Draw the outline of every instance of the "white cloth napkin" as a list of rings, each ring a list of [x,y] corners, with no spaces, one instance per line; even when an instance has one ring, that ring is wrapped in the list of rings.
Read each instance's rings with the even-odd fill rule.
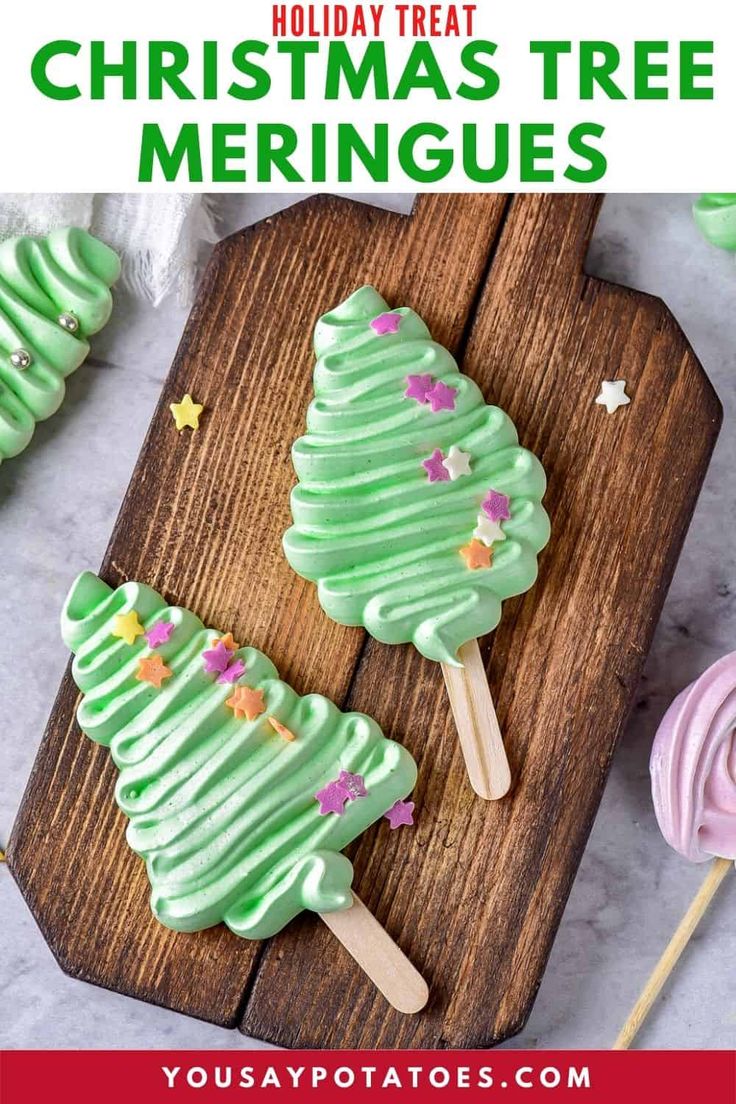
[[[76,225],[89,230],[116,250],[122,258],[124,283],[138,296],[158,305],[169,293],[176,292],[182,305],[188,305],[193,297],[201,246],[217,241],[212,197],[204,195],[162,194],[80,194],[0,193],[0,239],[21,234],[43,234],[57,226]]]

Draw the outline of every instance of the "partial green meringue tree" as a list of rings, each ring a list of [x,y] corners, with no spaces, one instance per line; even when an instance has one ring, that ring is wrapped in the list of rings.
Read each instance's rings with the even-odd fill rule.
[[[83,363],[89,352],[88,338],[103,328],[113,310],[110,290],[120,275],[120,260],[111,249],[80,228],[66,228],[53,231],[44,238],[18,237],[5,240],[0,246],[0,462],[21,452],[30,442],[36,423],[50,417],[61,405],[65,392],[65,379]]]

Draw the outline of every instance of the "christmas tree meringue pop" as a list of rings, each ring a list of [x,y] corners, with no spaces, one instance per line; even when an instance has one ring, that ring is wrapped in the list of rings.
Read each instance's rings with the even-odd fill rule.
[[[120,275],[120,262],[115,252],[79,227],[54,230],[44,238],[16,237],[0,243],[0,462],[21,452],[29,444],[37,422],[48,418],[61,406],[65,391],[64,380],[82,364],[90,351],[87,338],[101,330],[109,319],[113,305],[110,290]]]
[[[514,425],[498,407],[487,406],[477,384],[460,372],[450,352],[433,341],[423,321],[407,307],[392,311],[374,289],[366,286],[318,321],[315,334],[314,398],[307,413],[307,434],[296,442],[291,453],[299,482],[291,495],[293,525],[284,536],[284,549],[292,568],[317,584],[321,606],[336,622],[364,626],[377,640],[387,643],[413,642],[422,654],[438,662],[457,664],[459,646],[497,627],[503,599],[525,591],[537,577],[537,555],[549,539],[549,522],[541,503],[546,480],[539,460],[519,445]]]
[[[371,976],[386,966],[363,961],[349,943],[356,924],[378,926],[351,891],[353,868],[341,850],[383,815],[394,824],[416,779],[416,763],[402,746],[385,738],[375,721],[360,713],[344,713],[320,694],[301,697],[282,680],[265,654],[204,626],[188,609],[169,606],[157,592],[142,583],[127,582],[115,590],[87,571],[74,582],[61,615],[62,639],[74,653],[72,675],[83,696],[77,715],[82,732],[109,749],[119,772],[115,799],[129,820],[126,839],[133,850],[144,859],[151,885],[151,909],[163,924],[178,931],[193,932],[223,922],[237,935],[254,940],[274,935],[305,908],[324,916],[346,910],[342,922],[329,915],[328,923]],[[397,1006],[426,1000],[426,986],[381,928],[383,954],[409,979],[411,994],[384,992]]]
[[[528,590],[537,577],[537,556],[550,537],[549,520],[541,502],[547,484],[542,466],[533,454],[520,446],[514,424],[500,408],[487,405],[476,383],[461,372],[449,351],[433,341],[424,321],[410,308],[391,309],[375,289],[366,285],[318,321],[315,332],[314,398],[307,411],[307,433],[292,446],[293,463],[299,480],[291,495],[293,524],[284,537],[285,555],[296,572],[317,584],[320,604],[326,613],[341,624],[365,627],[377,640],[388,643],[412,642],[425,657],[442,663],[452,700],[468,699],[451,668],[481,669],[475,639],[493,630],[499,622],[503,600]],[[487,797],[485,782],[477,778],[476,791]],[[465,726],[452,702],[461,737]],[[507,781],[498,779],[491,789],[501,790]]]

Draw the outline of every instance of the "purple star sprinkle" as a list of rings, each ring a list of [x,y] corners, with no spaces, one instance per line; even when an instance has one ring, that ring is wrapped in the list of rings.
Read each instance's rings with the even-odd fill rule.
[[[382,336],[397,333],[402,319],[401,315],[395,312],[387,312],[380,315],[375,318],[370,322],[370,326],[378,336]]]
[[[150,648],[156,648],[168,642],[175,627],[172,622],[159,621],[143,634]]]
[[[411,826],[414,822],[412,814],[415,806],[414,802],[398,800],[384,815],[389,821],[391,830],[395,829],[403,825]]]
[[[427,400],[430,404],[433,414],[443,410],[455,410],[455,406],[457,393],[457,389],[447,386],[441,381],[437,381],[432,389],[427,392]]]
[[[490,489],[482,503],[482,508],[491,521],[510,520],[509,497],[503,493]]]
[[[408,385],[404,393],[404,397],[412,399],[422,404],[428,403],[427,394],[432,388],[434,384],[434,377],[430,374],[415,374],[406,376],[406,381]]]
[[[237,681],[244,673],[246,669],[246,665],[242,659],[237,658],[219,675],[217,682],[223,684],[231,684]]]
[[[220,641],[211,649],[205,650],[202,654],[205,664],[205,673],[213,673],[222,674],[227,670],[232,654],[226,646]]]
[[[334,813],[338,815],[343,815],[345,802],[350,798],[350,794],[339,782],[333,781],[316,793],[315,797],[320,806],[319,811],[319,815],[326,815],[330,813]]]
[[[428,473],[428,481],[431,483],[450,480],[450,475],[443,463],[444,457],[440,449],[435,449],[429,458],[422,461],[422,465]]]
[[[368,796],[368,792],[366,788],[363,776],[342,770],[337,781],[337,785],[343,787],[348,793],[350,801],[351,800]]]

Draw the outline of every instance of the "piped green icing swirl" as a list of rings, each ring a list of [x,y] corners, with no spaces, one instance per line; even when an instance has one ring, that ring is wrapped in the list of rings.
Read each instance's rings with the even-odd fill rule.
[[[714,245],[727,250],[736,251],[736,193],[705,193],[699,197],[693,207],[693,212],[696,224],[706,239]]]
[[[404,748],[384,737],[374,720],[360,713],[344,713],[319,694],[301,697],[281,679],[269,659],[254,648],[242,647],[237,654],[247,665],[239,683],[264,691],[266,712],[254,720],[237,719],[224,702],[234,691],[205,672],[201,653],[212,645],[213,633],[189,610],[168,606],[153,589],[131,581],[114,591],[88,571],[74,582],[61,617],[63,639],[74,653],[73,676],[84,697],[77,714],[80,727],[90,738],[108,747],[120,772],[115,798],[128,819],[127,842],[145,861],[152,888],[151,907],[159,920],[175,930],[195,931],[224,921],[237,935],[260,939],[274,934],[303,909],[326,912],[351,906],[352,865],[340,851],[412,789],[416,776],[415,762]],[[167,643],[155,650],[173,673],[158,690],[135,678],[140,659],[151,652],[141,635],[131,647],[111,634],[116,615],[135,610],[146,629],[163,619],[177,626]],[[343,770],[363,775],[369,796],[347,802],[344,815],[321,815],[314,795]],[[296,735],[293,743],[280,738],[267,721],[273,715]]]
[[[375,289],[365,286],[318,322],[315,333],[314,398],[307,412],[307,434],[293,445],[293,462],[300,481],[290,496],[294,524],[284,535],[284,549],[291,566],[302,576],[318,583],[319,600],[326,613],[342,624],[363,626],[378,640],[389,643],[412,641],[421,653],[436,661],[455,663],[460,645],[494,629],[501,617],[501,600],[527,590],[537,577],[537,555],[549,538],[549,520],[541,504],[546,478],[537,458],[519,446],[515,428],[503,410],[486,404],[477,384],[461,373],[449,351],[433,341],[423,321],[411,310],[400,307],[401,322],[397,334],[377,335],[369,323],[389,308]],[[485,494],[490,488],[510,496],[511,520],[503,523],[505,539],[494,544],[491,568],[470,571],[458,551],[471,540]],[[433,413],[430,406],[404,397],[407,375],[428,375],[457,390],[455,409]],[[471,456],[471,473],[453,481],[429,483],[421,462],[439,448],[445,456],[453,444]]]
[[[99,331],[108,321],[112,307],[110,288],[120,276],[120,264],[117,255],[104,244],[77,227],[54,230],[46,238],[16,237],[0,243],[0,461],[18,454],[28,445],[37,422],[46,419],[60,407],[65,393],[64,379],[80,366],[90,352],[87,337]],[[31,356],[31,365],[22,371],[12,365],[11,356],[19,350],[25,350]],[[72,314],[79,325],[75,333],[63,328],[58,321],[62,314]]]

